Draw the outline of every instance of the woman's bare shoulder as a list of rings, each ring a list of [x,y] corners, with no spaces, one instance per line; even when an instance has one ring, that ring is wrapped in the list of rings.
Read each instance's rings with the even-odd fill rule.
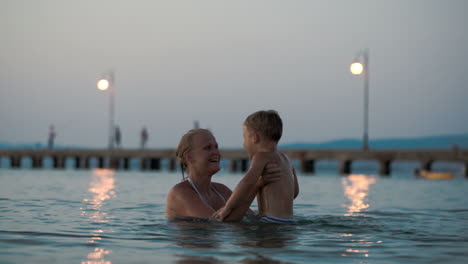
[[[187,181],[183,181],[173,186],[169,191],[167,197],[167,205],[171,207],[176,207],[184,203],[193,199],[193,195],[190,189],[192,187],[189,185],[187,185]]]
[[[174,195],[186,193],[191,187],[188,183],[187,181],[183,181],[175,185],[170,189],[169,194],[170,195]]]
[[[187,214],[187,210],[186,205],[187,201],[193,200],[193,197],[190,197],[190,192],[187,186],[187,182],[183,181],[173,186],[169,191],[167,196],[166,209],[166,217],[170,218],[174,218],[188,215]]]

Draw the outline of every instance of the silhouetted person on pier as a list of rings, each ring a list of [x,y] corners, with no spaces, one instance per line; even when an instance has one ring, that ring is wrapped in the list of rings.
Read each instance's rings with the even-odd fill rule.
[[[48,148],[51,149],[52,149],[54,145],[54,141],[56,136],[56,133],[53,125],[51,125],[49,126],[48,139]]]
[[[143,128],[140,134],[140,140],[141,138],[140,145],[143,150],[144,149],[147,142],[149,136],[147,131],[146,127],[143,127]]]
[[[115,129],[115,133],[114,138],[116,146],[116,148],[120,148],[121,146],[121,132],[119,126],[116,126]]]

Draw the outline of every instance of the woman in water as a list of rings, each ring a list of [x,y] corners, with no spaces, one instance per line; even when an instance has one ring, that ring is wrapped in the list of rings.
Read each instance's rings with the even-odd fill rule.
[[[176,150],[176,156],[181,165],[183,177],[186,170],[188,177],[174,186],[169,192],[167,198],[166,217],[170,219],[181,218],[211,218],[214,212],[223,207],[233,191],[223,184],[210,181],[212,176],[220,170],[220,163],[221,157],[216,140],[210,131],[205,129],[192,129],[182,137]],[[240,207],[233,211],[225,221],[239,221],[248,212],[253,213],[249,208],[258,190],[268,183],[279,179],[279,170],[277,165],[272,164],[267,166],[266,173],[257,183],[257,190],[245,194],[245,198]]]

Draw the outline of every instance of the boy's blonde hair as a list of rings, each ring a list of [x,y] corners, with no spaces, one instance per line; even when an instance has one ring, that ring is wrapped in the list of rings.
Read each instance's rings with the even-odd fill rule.
[[[248,116],[244,122],[244,124],[250,131],[254,131],[258,133],[266,139],[271,140],[275,142],[279,141],[282,135],[282,128],[283,126],[282,121],[277,111],[273,110],[262,110],[254,113]]]

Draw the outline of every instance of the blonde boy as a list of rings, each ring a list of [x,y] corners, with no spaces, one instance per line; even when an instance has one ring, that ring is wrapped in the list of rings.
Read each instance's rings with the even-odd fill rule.
[[[222,220],[230,214],[233,209],[239,207],[243,202],[246,194],[256,191],[256,183],[263,172],[267,163],[275,163],[279,165],[281,173],[279,180],[271,183],[260,189],[257,195],[257,199],[260,221],[270,223],[276,223],[283,224],[294,223],[293,216],[293,201],[297,196],[299,192],[299,188],[295,171],[288,157],[284,153],[277,151],[277,145],[282,135],[282,120],[276,111],[272,110],[255,112],[247,117],[243,125],[243,146],[247,152],[251,161],[251,165],[247,173],[238,184],[224,207],[219,210],[212,216],[218,220]]]

